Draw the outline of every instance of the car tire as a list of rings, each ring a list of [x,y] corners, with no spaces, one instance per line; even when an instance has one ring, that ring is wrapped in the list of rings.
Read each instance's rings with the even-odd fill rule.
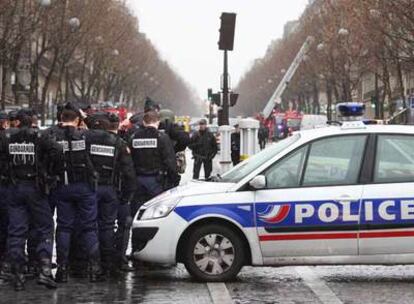
[[[190,233],[184,248],[184,264],[188,272],[197,280],[211,282],[220,282],[234,280],[245,263],[246,259],[246,254],[244,245],[244,241],[236,231],[224,225],[216,224],[209,224],[192,230]]]

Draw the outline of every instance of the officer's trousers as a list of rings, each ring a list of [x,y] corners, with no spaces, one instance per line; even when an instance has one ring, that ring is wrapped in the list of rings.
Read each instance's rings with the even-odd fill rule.
[[[115,257],[115,224],[117,217],[119,201],[115,190],[113,186],[98,186],[97,192],[98,214],[98,219],[99,239],[101,258],[103,263],[105,267],[109,267]]]
[[[141,205],[163,192],[163,186],[160,180],[158,175],[138,175],[137,178],[138,188],[137,186],[136,197],[139,199],[131,204],[131,210],[132,216],[134,218]],[[132,244],[132,251],[134,252],[139,248],[140,244],[134,244],[134,241]]]
[[[118,206],[117,223],[117,227],[115,235],[115,244],[117,261],[120,262],[125,258],[128,245],[128,241],[130,236],[130,226],[131,222],[128,223],[128,220],[131,221],[131,206],[127,203],[120,203]]]
[[[8,212],[8,187],[6,186],[0,186],[0,263],[5,258],[7,249],[7,245],[8,225],[9,221]]]
[[[36,249],[39,241],[39,233],[32,223],[31,223],[29,227],[29,233],[27,243],[27,250],[28,262],[29,266],[35,266],[37,261]],[[54,216],[55,211],[56,207],[56,199],[54,193],[54,191],[52,191],[48,198],[49,205],[51,209],[52,216]]]
[[[138,175],[137,178],[137,187],[136,194],[137,200],[141,205],[147,201],[160,194],[163,192],[163,185],[159,175]],[[134,216],[137,210],[133,211]]]
[[[85,249],[89,261],[96,261],[100,260],[98,235],[97,230],[97,207],[96,194],[87,183],[74,183],[72,184],[59,186],[55,193],[57,205],[57,235],[56,239],[57,245],[57,263],[60,265],[67,265],[68,261],[71,239],[76,224],[76,229],[79,229],[81,246]]]
[[[36,249],[37,259],[51,259],[53,246],[53,233],[54,229],[53,216],[50,209],[47,198],[38,188],[35,182],[20,182],[15,186],[10,187],[9,204],[8,210],[9,214],[8,239],[8,255],[15,266],[20,267],[25,263],[25,245],[29,230],[29,226],[31,223],[38,234],[38,239]]]

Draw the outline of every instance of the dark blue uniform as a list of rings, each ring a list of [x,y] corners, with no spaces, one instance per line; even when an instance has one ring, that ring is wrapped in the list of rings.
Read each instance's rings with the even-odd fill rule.
[[[0,144],[0,148],[6,149],[1,151],[0,152],[0,264],[4,261],[6,257],[7,244],[8,224],[8,174],[7,176],[8,169],[8,165],[7,152],[6,148],[4,144]],[[5,130],[0,130],[0,142],[4,143],[6,139],[5,134]]]
[[[72,237],[75,227],[80,230],[79,241],[81,246],[85,249],[87,258],[90,264],[90,280],[93,281],[97,280],[96,274],[100,273],[100,257],[98,236],[97,229],[97,207],[95,187],[96,177],[96,173],[89,157],[84,132],[70,126],[61,126],[52,132],[56,140],[63,148],[63,160],[59,169],[59,183],[54,195],[57,206],[57,234],[56,238],[57,246],[57,255],[58,271],[56,277],[57,281],[64,283],[67,282],[68,274],[69,251]]]
[[[179,177],[176,166],[176,159],[173,145],[169,137],[165,134],[152,127],[141,127],[132,136],[129,143],[137,177],[137,188],[136,197],[131,206],[131,212],[134,217],[140,206],[147,201],[158,195],[168,188],[172,185],[176,184]],[[137,250],[139,245],[133,242],[133,251]],[[135,239],[134,234],[132,239]]]
[[[162,192],[167,185],[174,184],[179,177],[177,171],[175,154],[172,142],[169,137],[165,134],[152,127],[142,127],[135,132],[132,136],[129,143],[137,176],[139,199],[144,203]]]
[[[97,192],[99,238],[101,255],[104,268],[108,270],[114,269],[113,266],[119,267],[123,253],[123,243],[119,241],[120,237],[119,234],[124,235],[125,221],[124,214],[120,217],[120,221],[118,221],[118,242],[115,243],[115,224],[119,209],[123,210],[125,205],[129,209],[128,205],[136,188],[135,173],[129,149],[124,141],[117,135],[108,131],[100,130],[91,130],[86,133],[88,147],[91,159],[99,177]]]
[[[23,288],[22,269],[26,261],[25,256],[25,246],[30,224],[36,227],[37,237],[36,255],[42,268],[38,282],[49,287],[54,287],[50,280],[51,276],[50,265],[52,255],[54,226],[52,214],[46,197],[47,175],[53,175],[61,154],[59,145],[46,136],[41,136],[39,131],[26,126],[22,128],[9,130],[6,134],[6,145],[9,165],[8,170],[11,182],[8,209],[9,216],[8,237],[8,254],[16,275],[15,287],[19,290]]]

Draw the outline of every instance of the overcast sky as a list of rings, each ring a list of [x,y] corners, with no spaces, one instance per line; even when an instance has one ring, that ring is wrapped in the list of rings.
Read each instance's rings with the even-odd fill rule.
[[[158,49],[163,59],[167,60],[180,75],[193,87],[202,98],[206,98],[207,87],[212,87],[217,91],[220,86],[220,76],[222,72],[222,53],[218,49],[217,43],[219,38],[220,16],[222,12],[232,12],[237,13],[235,45],[235,50],[229,55],[230,71],[232,79],[232,86],[236,85],[238,80],[251,65],[253,60],[264,55],[268,45],[274,39],[282,37],[284,25],[287,21],[297,19],[305,8],[308,0],[128,0],[130,7],[134,9],[139,18],[140,30],[145,33]]]

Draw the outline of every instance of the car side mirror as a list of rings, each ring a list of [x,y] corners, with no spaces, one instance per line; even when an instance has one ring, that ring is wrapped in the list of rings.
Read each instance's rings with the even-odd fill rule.
[[[249,185],[253,188],[257,190],[264,189],[266,186],[266,177],[263,175],[258,175],[249,182]]]

